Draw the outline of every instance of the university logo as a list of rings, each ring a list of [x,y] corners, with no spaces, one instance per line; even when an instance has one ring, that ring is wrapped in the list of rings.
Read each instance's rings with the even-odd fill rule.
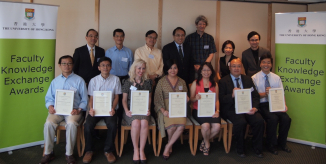
[[[298,17],[298,24],[300,27],[304,27],[306,24],[306,17]]]
[[[29,20],[30,20],[34,19],[34,14],[35,10],[33,9],[25,8],[25,17]]]

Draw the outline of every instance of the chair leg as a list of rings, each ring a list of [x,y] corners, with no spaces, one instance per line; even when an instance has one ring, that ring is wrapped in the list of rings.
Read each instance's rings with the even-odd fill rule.
[[[123,126],[121,126],[121,139],[120,143],[121,141],[120,146],[120,150],[119,157],[121,157],[124,145],[125,133],[124,134],[125,130]]]
[[[221,126],[219,134],[218,141],[219,143],[222,137],[221,128],[222,130],[222,124]]]
[[[232,136],[233,124],[232,123],[228,123],[228,152],[230,152],[230,149],[232,140]]]
[[[128,137],[129,130],[125,130],[124,137],[124,144],[126,144]]]
[[[227,126],[223,126],[223,142],[226,154],[227,153],[230,153],[228,151],[227,136]],[[221,134],[221,131],[220,132]]]
[[[151,144],[150,133],[148,131],[148,140],[149,144]]]
[[[56,143],[57,144],[59,144],[60,140],[60,131],[61,130],[57,129],[57,133],[56,140],[57,138]]]
[[[44,142],[43,154],[42,156],[44,156],[45,148],[45,147],[46,146]]]
[[[183,136],[182,132],[180,136],[181,144],[183,144]]]
[[[79,157],[81,157],[82,156],[81,151],[80,145],[80,141],[81,129],[80,128],[82,127],[78,126],[77,129],[77,141],[76,139],[77,143],[77,149]]]
[[[118,131],[117,129],[115,140],[115,144],[116,154],[119,155],[118,141]]]
[[[84,154],[85,148],[85,142],[84,129],[84,125],[82,129],[82,135],[81,133],[82,139],[81,137],[82,147],[82,154]]]
[[[196,154],[198,142],[198,137],[199,129],[201,129],[197,126],[195,126],[194,139],[194,146],[193,153],[194,157]]]
[[[158,154],[157,153],[156,148],[156,128],[155,126],[152,130],[152,137],[153,145],[154,155]]]
[[[162,144],[162,140],[161,133],[159,130],[158,139],[157,137],[158,142],[157,140],[158,144],[158,147],[156,155],[158,157],[160,154]]]
[[[194,156],[193,142],[193,127],[192,125],[189,129],[189,143],[192,156],[193,154]]]

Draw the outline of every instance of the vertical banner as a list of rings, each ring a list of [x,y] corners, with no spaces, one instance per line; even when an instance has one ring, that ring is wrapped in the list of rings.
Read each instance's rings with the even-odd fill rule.
[[[292,119],[291,126],[288,137],[296,141],[312,145],[317,145],[325,146],[326,132],[326,95],[325,90],[326,82],[325,74],[326,60],[326,12],[302,12],[300,13],[280,13],[275,14],[275,51],[276,65],[275,72],[281,77],[283,84],[285,93],[286,103],[288,107],[288,113]]]
[[[44,124],[47,114],[45,107],[45,95],[47,90],[54,75],[56,25],[58,6],[54,6],[24,3],[0,2],[0,88],[0,152],[8,151],[44,143],[43,142],[43,130]]]

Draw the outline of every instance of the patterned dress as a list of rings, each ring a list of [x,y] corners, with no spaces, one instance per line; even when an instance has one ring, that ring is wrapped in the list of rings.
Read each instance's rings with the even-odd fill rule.
[[[130,87],[132,86],[136,87],[138,91],[139,90],[148,90],[150,94],[152,91],[152,81],[149,79],[145,80],[142,85],[138,84],[137,82],[135,86],[134,86],[134,82],[131,82],[129,78],[125,80],[124,79],[122,89],[122,93],[126,93],[128,94],[127,99],[127,103],[129,110],[130,108],[130,100],[131,92]],[[140,120],[144,119],[148,121],[149,123],[150,119],[150,116],[138,115],[132,115],[132,117],[127,116],[124,110],[123,111],[123,119],[128,123],[126,124],[131,125],[132,121],[136,119]]]

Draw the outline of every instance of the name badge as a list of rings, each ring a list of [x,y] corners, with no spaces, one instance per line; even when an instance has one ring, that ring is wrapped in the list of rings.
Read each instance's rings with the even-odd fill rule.
[[[132,87],[131,85],[130,90],[133,91],[137,90],[137,88],[133,86]]]
[[[97,58],[97,63],[100,59],[101,58]]]
[[[212,93],[212,91],[210,90],[208,90],[208,93]]]
[[[183,86],[179,86],[179,90],[183,91],[181,90],[183,90]]]
[[[209,45],[204,45],[204,49],[209,49]]]
[[[76,93],[77,89],[73,87],[69,87],[71,88],[69,90],[75,91],[73,92]]]
[[[253,93],[254,89],[253,87],[249,88],[251,89],[251,93],[252,91]]]
[[[230,62],[228,62],[227,66],[230,66]]]
[[[150,54],[149,55],[148,57],[151,59],[154,59],[154,56]]]
[[[128,61],[128,58],[126,58],[122,57],[121,61],[126,62]]]

